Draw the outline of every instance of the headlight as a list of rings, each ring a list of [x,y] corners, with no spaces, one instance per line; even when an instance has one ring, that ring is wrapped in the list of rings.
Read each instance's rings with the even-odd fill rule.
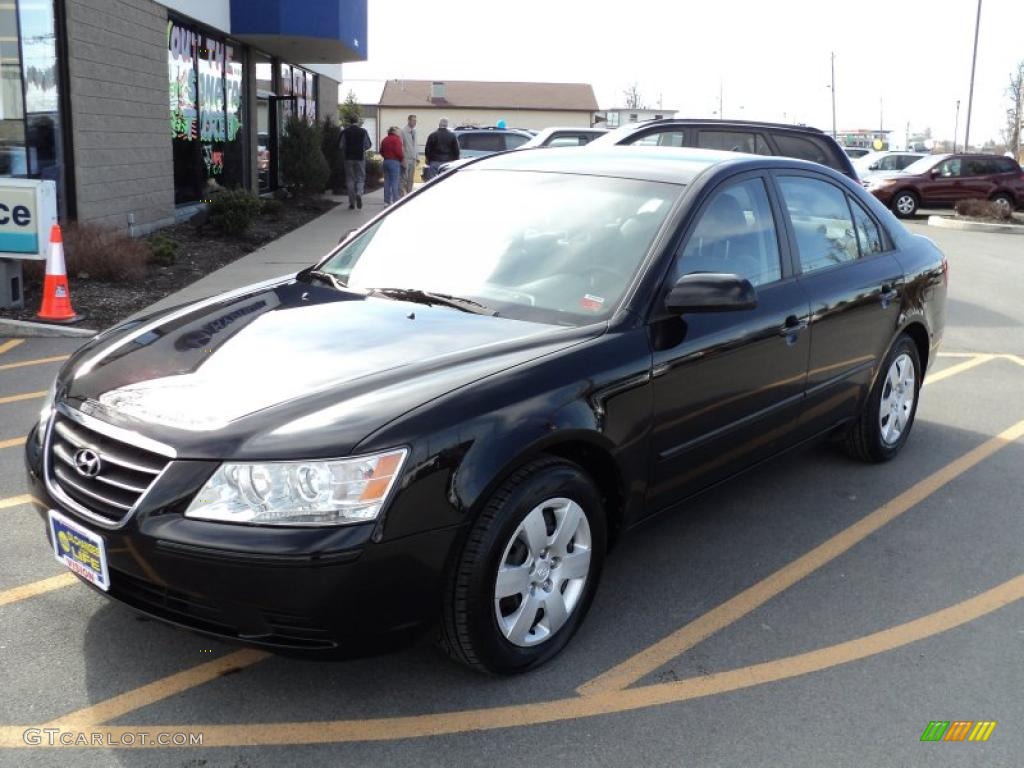
[[[221,465],[193,500],[186,512],[186,517],[205,520],[266,525],[297,526],[329,526],[367,522],[377,518],[401,470],[408,451],[400,449],[374,455],[333,461],[307,461],[272,463],[226,463]]]

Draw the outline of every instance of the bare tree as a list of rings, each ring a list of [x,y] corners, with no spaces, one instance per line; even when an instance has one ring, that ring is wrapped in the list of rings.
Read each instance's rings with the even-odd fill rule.
[[[638,84],[634,81],[623,93],[625,97],[625,106],[630,109],[647,109],[646,104],[643,102],[641,94],[638,88]]]
[[[1014,152],[1015,159],[1021,159],[1022,136],[1021,135],[1022,121],[1024,121],[1024,94],[1024,59],[1017,66],[1016,71],[1011,73],[1009,85],[1006,92],[1009,102],[1006,114],[1007,118],[1007,125],[1003,132],[1003,137],[1008,148]]]

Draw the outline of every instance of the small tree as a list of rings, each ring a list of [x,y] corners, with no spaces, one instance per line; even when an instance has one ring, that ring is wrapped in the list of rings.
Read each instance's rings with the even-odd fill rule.
[[[362,117],[362,112],[361,107],[357,101],[354,92],[350,90],[344,102],[338,107],[340,120],[343,126],[351,122],[361,123]]]
[[[322,147],[322,130],[318,121],[310,122],[292,113],[288,118],[280,144],[281,166],[285,182],[292,187],[295,193],[301,196],[321,194],[324,190],[331,172]]]

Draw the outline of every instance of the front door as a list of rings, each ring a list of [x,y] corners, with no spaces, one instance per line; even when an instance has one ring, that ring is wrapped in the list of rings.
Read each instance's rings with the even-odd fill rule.
[[[831,181],[813,174],[787,175],[777,176],[780,195],[787,212],[801,272],[800,281],[811,301],[811,352],[802,427],[806,433],[819,433],[854,415],[865,398],[897,326],[904,276],[880,225],[854,197]]]
[[[937,174],[927,181],[920,185],[922,195],[921,206],[926,207],[930,205],[949,205],[961,198],[961,158],[953,157],[942,162],[936,168]]]
[[[710,195],[676,256],[665,290],[681,276],[696,272],[726,272],[746,277],[755,287],[758,303],[756,309],[661,318],[652,323],[654,422],[652,433],[653,458],[648,507],[653,513],[770,455],[793,439],[803,396],[809,351],[807,327],[810,303],[798,281],[790,274],[787,245],[776,224],[777,208],[771,201],[765,179],[756,174],[725,183]]]

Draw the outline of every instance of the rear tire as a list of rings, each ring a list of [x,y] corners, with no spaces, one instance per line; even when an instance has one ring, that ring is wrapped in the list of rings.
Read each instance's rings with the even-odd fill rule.
[[[908,190],[904,190],[899,192],[893,197],[891,207],[896,216],[900,218],[908,218],[914,215],[917,211],[919,205],[919,201],[915,193]]]
[[[1007,193],[998,193],[991,198],[991,202],[1005,207],[1008,212],[1011,213],[1016,209],[1012,198]]]
[[[845,446],[847,453],[854,458],[868,462],[883,462],[894,458],[906,443],[915,419],[922,377],[920,358],[916,344],[908,334],[901,334],[886,356],[877,379],[859,416],[846,435]]]
[[[468,534],[460,554],[450,574],[443,607],[439,644],[453,659],[480,671],[506,675],[522,672],[547,662],[565,647],[585,617],[597,587],[603,564],[607,538],[605,505],[594,483],[578,465],[552,457],[539,459],[520,468],[495,491]]]

